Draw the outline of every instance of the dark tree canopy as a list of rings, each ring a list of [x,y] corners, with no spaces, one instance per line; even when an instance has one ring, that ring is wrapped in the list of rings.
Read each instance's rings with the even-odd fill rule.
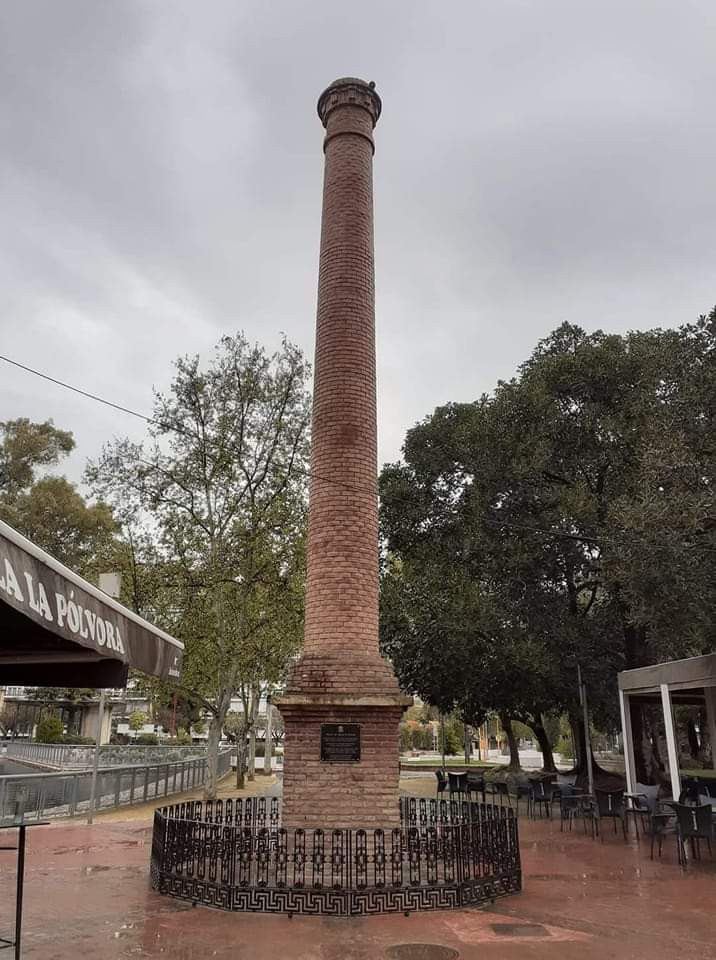
[[[564,324],[540,344],[515,377],[473,403],[442,406],[406,435],[404,462],[386,466],[381,477],[382,527],[390,557],[383,570],[382,639],[407,689],[459,705],[469,685],[481,706],[527,720],[553,708],[577,714],[576,665],[582,664],[598,724],[616,726],[616,672],[621,669],[712,650],[716,640],[716,509],[714,502],[716,359],[716,313],[678,329],[611,335]]]

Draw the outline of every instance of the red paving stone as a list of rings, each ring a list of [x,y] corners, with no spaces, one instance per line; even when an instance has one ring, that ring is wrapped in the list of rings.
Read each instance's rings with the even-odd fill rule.
[[[293,958],[302,960],[365,960],[385,957],[389,946],[406,943],[440,944],[455,949],[464,960],[523,960],[594,960],[632,960],[671,958],[706,960],[716,956],[716,861],[705,860],[683,872],[677,865],[673,837],[666,842],[662,862],[649,860],[648,844],[607,834],[604,844],[575,833],[562,835],[554,822],[520,820],[525,886],[523,894],[499,901],[491,908],[346,920],[223,913],[158,896],[147,888],[151,826],[145,822],[100,822],[91,828],[78,823],[60,823],[28,832],[25,946],[23,956],[31,960],[61,960],[171,957],[175,960]],[[9,924],[12,912],[13,854],[0,852],[0,936]]]

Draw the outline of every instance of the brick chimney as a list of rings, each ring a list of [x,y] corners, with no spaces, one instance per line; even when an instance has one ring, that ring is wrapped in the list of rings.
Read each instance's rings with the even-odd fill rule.
[[[372,84],[351,77],[335,81],[318,99],[318,114],[326,130],[324,145],[325,160],[315,356],[306,610],[304,650],[278,703],[286,726],[283,819],[288,826],[395,826],[398,821],[398,727],[402,712],[411,700],[402,695],[390,666],[378,653],[378,544],[373,202],[372,194],[373,130],[381,112],[381,101]]]

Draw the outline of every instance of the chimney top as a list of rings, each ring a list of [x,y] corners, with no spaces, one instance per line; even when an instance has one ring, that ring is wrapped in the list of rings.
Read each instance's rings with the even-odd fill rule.
[[[359,78],[345,77],[336,80],[320,95],[318,102],[318,114],[325,128],[329,114],[337,107],[347,105],[354,105],[366,109],[371,116],[374,127],[382,111],[382,102],[376,91],[374,81],[367,82]]]

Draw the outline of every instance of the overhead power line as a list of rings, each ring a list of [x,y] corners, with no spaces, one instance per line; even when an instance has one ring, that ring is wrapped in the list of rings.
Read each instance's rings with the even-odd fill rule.
[[[176,427],[114,402],[51,376],[1,354],[0,359],[28,373],[89,399],[181,436],[192,435]],[[586,534],[552,530],[495,518],[482,518],[486,524],[494,527],[498,526],[532,533],[553,539],[566,539],[587,544],[613,544],[619,546],[653,546],[652,542],[642,539],[620,539],[598,535],[591,536]],[[375,495],[376,489],[356,486],[336,478],[318,474],[313,471],[294,468],[297,474],[341,487],[355,493]],[[716,550],[702,545],[701,549],[710,553]]]

